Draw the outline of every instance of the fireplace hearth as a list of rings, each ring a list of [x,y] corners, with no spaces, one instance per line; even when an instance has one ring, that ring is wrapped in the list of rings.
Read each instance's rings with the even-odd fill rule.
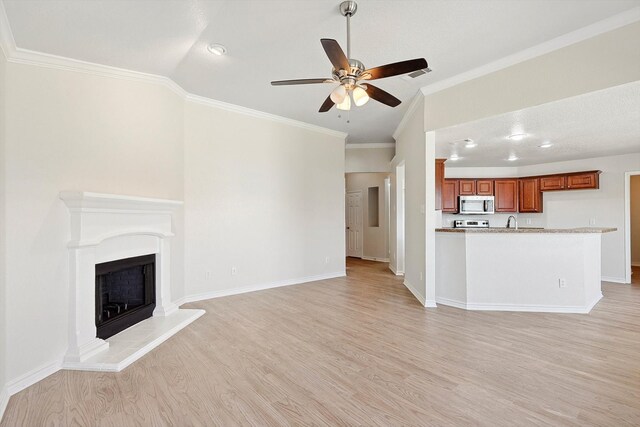
[[[155,254],[147,255],[113,261],[95,265],[95,319],[98,338],[106,339],[152,316],[155,305]]]

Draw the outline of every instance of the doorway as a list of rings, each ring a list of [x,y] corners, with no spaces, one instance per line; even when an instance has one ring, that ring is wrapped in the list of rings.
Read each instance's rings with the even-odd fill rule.
[[[362,217],[363,213],[362,204],[362,191],[350,191],[346,193],[346,204],[347,208],[346,213],[346,241],[347,245],[346,250],[346,255],[349,257],[363,257],[363,224]]]
[[[640,283],[640,184],[640,171],[625,173],[625,235],[626,272],[625,283]]]

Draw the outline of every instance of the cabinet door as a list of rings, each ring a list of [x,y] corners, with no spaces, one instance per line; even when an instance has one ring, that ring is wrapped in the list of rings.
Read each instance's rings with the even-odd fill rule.
[[[459,186],[458,180],[451,180],[445,179],[443,184],[442,191],[442,213],[458,213],[458,204]]]
[[[442,210],[442,188],[444,181],[444,167],[445,167],[444,163],[447,159],[436,159],[435,182],[435,210]]]
[[[524,213],[535,213],[542,212],[542,194],[540,191],[538,178],[527,178],[519,180],[519,212]]]
[[[495,199],[495,212],[517,212],[518,198],[518,181],[515,179],[503,179],[494,181]]]
[[[565,182],[566,180],[564,175],[556,175],[554,176],[540,177],[540,191],[550,191],[565,190]]]
[[[490,196],[494,195],[494,181],[492,180],[477,180],[476,183],[476,194],[479,195],[483,195]]]
[[[567,182],[566,187],[568,189],[599,189],[599,172],[589,172],[588,173],[569,175],[566,178]]]
[[[476,181],[474,180],[459,180],[459,195],[476,195]]]

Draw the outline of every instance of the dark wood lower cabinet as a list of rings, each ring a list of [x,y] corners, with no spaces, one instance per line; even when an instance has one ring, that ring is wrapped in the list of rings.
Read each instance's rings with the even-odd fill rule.
[[[537,178],[527,178],[519,180],[519,196],[518,211],[522,213],[541,213],[543,208],[542,203],[542,193],[540,190],[540,180]]]
[[[494,181],[495,201],[495,212],[517,212],[518,208],[518,179],[498,179]]]

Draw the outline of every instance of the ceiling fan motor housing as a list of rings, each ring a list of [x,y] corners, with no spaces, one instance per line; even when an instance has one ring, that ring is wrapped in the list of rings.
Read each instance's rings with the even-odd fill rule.
[[[365,70],[364,64],[360,61],[356,59],[349,59],[350,68],[348,71],[342,70],[337,71],[335,68],[332,68],[332,76],[348,89],[353,89],[356,85],[357,80],[362,74]]]

